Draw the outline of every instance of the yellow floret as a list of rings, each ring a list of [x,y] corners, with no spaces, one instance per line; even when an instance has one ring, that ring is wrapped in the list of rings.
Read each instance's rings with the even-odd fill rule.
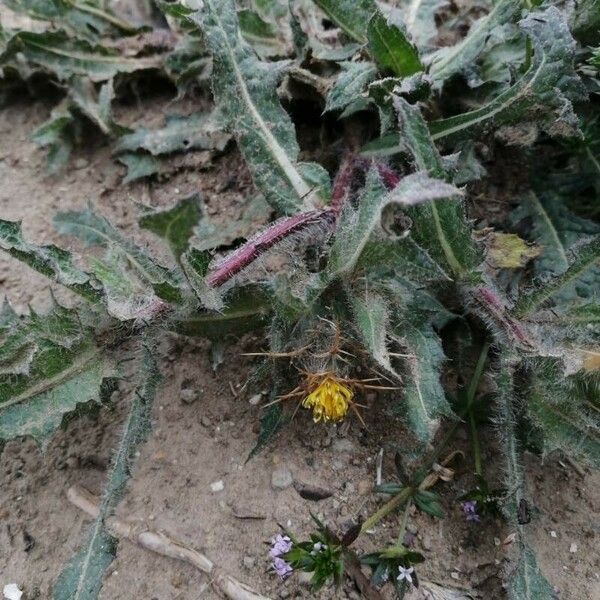
[[[328,376],[319,384],[317,388],[306,397],[302,402],[302,406],[309,409],[312,409],[314,422],[327,421],[331,421],[335,422],[343,419],[347,412],[349,404],[353,396],[353,391],[332,377]]]

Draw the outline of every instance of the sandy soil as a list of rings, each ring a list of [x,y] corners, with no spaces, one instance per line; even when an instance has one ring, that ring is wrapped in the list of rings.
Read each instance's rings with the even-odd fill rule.
[[[252,360],[241,353],[262,348],[258,333],[230,343],[217,373],[212,370],[208,342],[168,336],[162,348],[161,369],[165,377],[155,404],[153,433],[142,449],[127,494],[117,513],[172,530],[238,577],[271,597],[361,598],[350,581],[337,591],[329,588],[315,595],[300,578],[292,577],[283,585],[267,572],[266,543],[283,522],[300,536],[311,531],[310,510],[342,530],[356,517],[370,513],[383,500],[367,492],[375,476],[375,455],[385,448],[384,477],[393,478],[392,447],[406,442],[400,422],[396,427],[373,397],[366,413],[368,434],[352,419],[346,428],[317,427],[302,413],[264,452],[246,464],[245,459],[255,440],[258,408],[249,402],[251,393],[240,391],[252,368]],[[84,538],[89,520],[65,500],[69,485],[79,484],[98,494],[128,405],[129,382],[123,382],[111,405],[73,422],[56,434],[44,454],[29,440],[12,441],[0,457],[0,586],[15,581],[26,591],[26,599],[50,599],[53,580]],[[55,211],[83,207],[89,202],[141,245],[155,243],[135,226],[138,202],[164,207],[194,191],[200,191],[210,208],[229,218],[250,190],[250,182],[234,151],[205,172],[183,171],[153,184],[118,185],[124,169],[114,163],[104,142],[93,140],[74,157],[64,175],[46,177],[44,153],[29,141],[30,131],[48,117],[48,106],[20,103],[0,111],[0,218],[23,219],[25,235],[36,242],[54,242],[76,248],[76,243],[57,236],[50,222]],[[598,473],[581,476],[555,456],[543,463],[529,455],[525,467],[536,505],[530,530],[542,567],[563,600],[600,598],[600,560],[597,550],[600,537]],[[500,520],[469,527],[461,518],[457,498],[473,485],[467,464],[455,481],[438,486],[447,516],[441,521],[416,513],[410,520],[416,546],[428,559],[419,569],[420,577],[453,586],[473,588],[477,598],[503,598],[502,580],[510,555],[501,543],[511,532]],[[204,577],[192,569],[122,542],[107,574],[101,600],[193,600],[217,597]],[[0,254],[0,288],[18,311],[25,311],[30,302],[39,307],[48,302],[48,281],[9,258]],[[304,501],[292,486],[279,492],[271,488],[271,472],[284,464],[298,481],[330,488],[334,495],[319,502]],[[129,124],[158,124],[164,103],[157,99],[140,108],[121,109],[120,119]],[[357,547],[366,550],[393,538],[400,518],[393,514]],[[484,432],[486,468],[493,475],[501,471],[492,430]],[[189,405],[181,401],[182,385],[198,390],[198,399]],[[468,451],[465,432],[460,430],[453,448]],[[210,483],[222,480],[224,490],[213,494]],[[169,111],[190,109],[186,106],[169,106]]]

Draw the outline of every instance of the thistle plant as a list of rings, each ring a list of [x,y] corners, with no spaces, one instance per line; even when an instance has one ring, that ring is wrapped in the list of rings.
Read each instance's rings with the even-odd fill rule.
[[[469,422],[478,487],[461,500],[465,519],[476,522],[493,502],[518,533],[518,552],[508,572],[508,597],[520,600],[549,597],[551,587],[539,569],[520,513],[530,498],[522,476],[521,455],[525,448],[563,452],[587,466],[600,464],[598,351],[599,343],[600,225],[578,212],[599,190],[600,172],[592,134],[598,106],[589,97],[597,92],[597,28],[589,23],[595,0],[580,2],[570,15],[550,3],[497,0],[453,47],[436,47],[436,36],[451,25],[435,21],[442,2],[396,4],[334,0],[252,3],[217,0],[157,3],[170,26],[168,41],[149,53],[119,55],[115,41],[139,30],[93,4],[53,0],[45,7],[36,2],[6,2],[49,23],[44,33],[0,30],[0,61],[11,89],[40,74],[61,85],[65,98],[34,138],[49,148],[50,168],[59,170],[78,141],[78,128],[91,122],[114,142],[115,156],[129,167],[128,180],[160,174],[167,155],[201,149],[218,155],[234,140],[273,219],[233,248],[225,226],[216,226],[196,195],[178,201],[168,210],[144,212],[139,225],[159,237],[173,254],[167,267],[92,210],[56,214],[57,231],[103,251],[76,257],[56,246],[40,246],[24,237],[19,223],[0,220],[0,248],[78,296],[80,302],[68,308],[55,301],[47,314],[17,315],[6,302],[0,314],[0,441],[31,435],[43,447],[66,416],[105,399],[123,373],[118,364],[126,350],[140,362],[139,380],[109,475],[100,512],[87,541],[56,582],[54,600],[96,598],[116,545],[103,524],[122,495],[137,447],[147,434],[160,373],[153,352],[166,332],[217,339],[262,327],[267,335],[256,376],[271,382],[271,400],[262,408],[256,453],[297,413],[303,427],[331,427],[347,418],[367,427],[366,389],[378,394],[372,410],[400,415],[423,453],[444,420]],[[426,461],[377,490],[392,497],[345,540],[334,536],[322,524],[306,543],[279,536],[270,549],[274,572],[283,578],[299,568],[312,572],[315,585],[341,579],[355,537],[398,509],[413,506],[440,519],[443,515],[437,494],[429,489],[440,477],[430,472],[452,435],[441,441]],[[130,73],[150,70],[170,77],[182,93],[209,85],[215,107],[209,112],[168,120],[160,130],[127,131],[111,117],[112,99],[127,94]],[[492,150],[508,138],[530,172],[510,199],[511,209],[496,217],[483,217],[489,193],[482,149]],[[392,582],[399,596],[418,580],[414,567],[424,558],[404,545],[402,528],[398,544],[360,558],[372,567],[374,585]],[[459,322],[464,331],[462,346],[485,339],[467,389],[445,389],[441,375],[446,368],[448,331]],[[300,144],[288,108],[308,95],[323,111],[321,127],[334,129],[337,139],[309,154]],[[483,476],[477,431],[483,422],[493,422],[506,459],[505,482],[492,492]],[[480,394],[479,384],[485,370],[494,383],[492,394]],[[569,154],[571,174],[555,167],[555,157]],[[540,174],[556,175],[556,185],[549,186]]]

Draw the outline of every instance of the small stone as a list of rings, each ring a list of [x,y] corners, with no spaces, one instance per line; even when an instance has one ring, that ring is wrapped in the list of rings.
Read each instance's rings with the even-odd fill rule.
[[[552,530],[550,532],[550,536],[554,538],[557,538],[557,535],[556,531]]]
[[[310,586],[311,586],[312,573],[302,571],[298,571],[296,576],[299,583],[303,585]]]
[[[362,480],[358,482],[357,487],[358,494],[362,496],[367,495],[372,491],[373,485],[371,481],[369,480]]]
[[[451,575],[452,578],[456,580],[460,579],[460,574],[457,572],[452,572]]]
[[[210,488],[213,493],[215,493],[220,492],[224,490],[224,483],[221,479],[210,484]]]
[[[279,593],[279,597],[283,599],[289,598],[291,594],[290,590],[289,590],[286,588],[282,588]]]
[[[245,556],[243,559],[243,564],[245,568],[250,569],[254,568],[254,567],[256,563],[256,559],[253,557],[249,556]]]
[[[198,399],[197,391],[189,388],[185,388],[180,390],[180,400],[185,404],[191,404]]]
[[[424,550],[429,551],[431,550],[432,546],[432,541],[430,536],[426,535],[424,535],[422,541],[422,546]]]
[[[576,553],[578,549],[578,547],[577,543],[573,542],[574,543],[571,543],[569,550],[570,553]]]
[[[83,158],[79,158],[75,160],[74,165],[75,169],[83,169],[89,166],[89,162],[87,159]]]
[[[355,447],[353,443],[350,439],[346,438],[336,438],[332,444],[332,449],[334,453],[351,453],[355,451]]]
[[[211,419],[206,416],[202,416],[201,418],[201,422],[202,426],[206,427],[210,427],[211,425]]]
[[[253,406],[257,406],[261,402],[262,398],[262,394],[258,393],[253,396],[248,400],[249,404]]]
[[[292,485],[293,481],[293,477],[291,471],[284,465],[279,465],[273,470],[271,478],[271,485],[274,490],[282,490],[287,488]]]

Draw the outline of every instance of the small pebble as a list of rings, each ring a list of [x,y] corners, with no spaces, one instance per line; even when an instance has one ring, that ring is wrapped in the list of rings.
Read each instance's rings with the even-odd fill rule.
[[[573,542],[574,543],[571,543],[569,551],[571,553],[576,553],[578,549],[578,547],[577,543]]]
[[[557,535],[556,531],[552,530],[550,532],[550,536],[554,538],[557,538]]]
[[[248,569],[252,569],[255,565],[257,560],[253,557],[249,556],[245,556],[243,559],[243,563],[244,567]]]
[[[180,400],[185,404],[191,404],[198,399],[198,395],[195,389],[185,388],[180,390]]]
[[[258,393],[253,396],[248,400],[249,404],[253,406],[257,406],[261,402],[262,398],[262,394]]]
[[[216,493],[224,490],[224,483],[221,479],[210,484],[210,488],[212,492]]]
[[[203,416],[202,418],[201,416],[201,422],[202,426],[206,427],[210,427],[211,425],[211,420],[207,416]]]
[[[81,169],[85,168],[89,166],[89,162],[87,159],[83,158],[77,158],[74,163],[74,167],[77,169]]]
[[[460,579],[460,574],[457,572],[452,572],[451,575],[452,578],[456,580]]]
[[[271,480],[271,485],[274,490],[283,490],[287,488],[292,485],[293,481],[293,477],[291,471],[284,465],[280,465],[275,468],[272,473]]]

